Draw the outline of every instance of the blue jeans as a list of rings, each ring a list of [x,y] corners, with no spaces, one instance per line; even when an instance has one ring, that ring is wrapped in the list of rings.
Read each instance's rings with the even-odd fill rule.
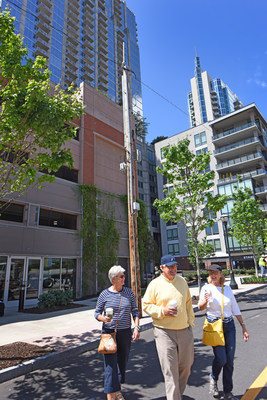
[[[262,276],[264,276],[266,272],[265,267],[262,265],[260,265],[261,273]]]
[[[132,334],[131,332],[131,328],[127,328],[129,329],[118,330],[116,335],[117,345],[117,353],[113,354],[104,354],[104,367],[105,371],[104,388],[104,393],[111,393],[116,392],[120,390],[120,384],[125,382],[125,373],[130,351]],[[114,332],[114,329],[103,329],[103,333],[109,333]]]
[[[232,391],[233,387],[233,368],[234,358],[236,343],[236,331],[234,321],[232,321],[223,324],[223,328],[225,340],[225,346],[217,346],[213,347],[214,357],[211,376],[217,381],[220,373],[223,368],[223,389],[224,393],[228,393]]]

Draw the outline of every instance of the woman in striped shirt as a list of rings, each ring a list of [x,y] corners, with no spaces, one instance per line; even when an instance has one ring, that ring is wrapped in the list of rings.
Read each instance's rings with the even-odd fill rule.
[[[114,265],[107,274],[112,285],[107,289],[101,292],[97,301],[95,312],[95,318],[103,323],[102,329],[103,333],[109,333],[114,332],[118,316],[117,329],[117,353],[113,354],[104,354],[104,366],[105,372],[104,391],[107,395],[107,400],[124,400],[121,390],[121,384],[125,382],[125,372],[130,350],[131,340],[135,341],[139,339],[139,315],[134,294],[130,288],[123,287],[125,278],[125,269],[118,265]],[[106,308],[113,308],[113,319],[106,315]],[[133,333],[131,331],[131,314],[134,320],[135,326]]]

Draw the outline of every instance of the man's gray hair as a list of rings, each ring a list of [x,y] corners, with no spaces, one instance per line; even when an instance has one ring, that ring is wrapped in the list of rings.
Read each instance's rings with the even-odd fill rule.
[[[125,273],[125,269],[119,265],[115,265],[111,267],[108,273],[108,277],[112,285],[112,278],[116,277],[119,273]]]

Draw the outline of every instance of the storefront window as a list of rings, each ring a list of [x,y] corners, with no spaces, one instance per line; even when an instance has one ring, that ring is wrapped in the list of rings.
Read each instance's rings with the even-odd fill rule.
[[[7,257],[4,257],[0,256],[0,300],[3,301],[4,294],[5,282],[6,273],[7,263]]]
[[[60,258],[45,258],[44,261],[43,283],[43,293],[47,293],[49,290],[53,290],[60,289],[60,280],[61,282],[60,275]]]

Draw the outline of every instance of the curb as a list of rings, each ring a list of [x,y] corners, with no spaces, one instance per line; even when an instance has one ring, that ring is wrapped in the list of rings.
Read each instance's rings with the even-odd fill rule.
[[[88,351],[96,350],[98,346],[99,339],[94,339],[94,340],[76,345],[60,351],[54,352],[44,356],[36,358],[20,364],[1,370],[0,371],[0,384],[10,380],[34,371],[39,369],[43,369],[61,361],[65,361],[75,356],[79,355]],[[254,288],[235,294],[235,298],[251,292],[258,290],[259,288],[266,287],[267,284],[262,284],[260,287]],[[141,332],[148,330],[152,328],[152,322],[149,322],[140,326]],[[194,311],[198,311],[197,305],[193,306]]]

